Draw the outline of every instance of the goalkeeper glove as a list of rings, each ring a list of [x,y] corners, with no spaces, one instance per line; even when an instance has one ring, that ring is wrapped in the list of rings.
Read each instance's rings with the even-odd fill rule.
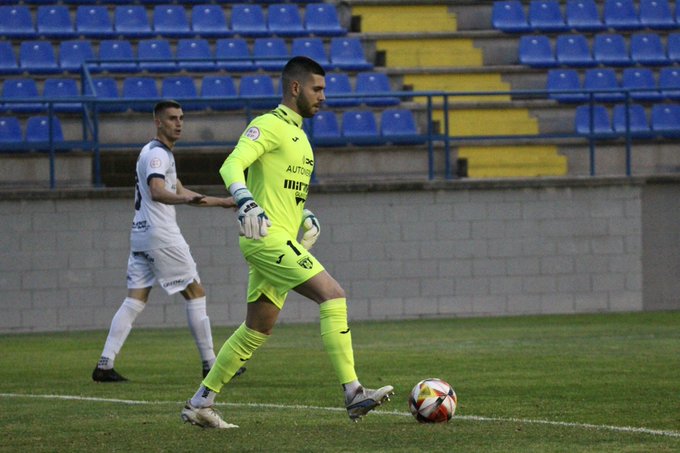
[[[230,187],[230,191],[239,208],[238,212],[239,232],[240,235],[250,239],[258,240],[267,235],[271,222],[264,211],[254,200],[250,192],[245,185],[236,183]]]
[[[317,240],[320,234],[320,226],[318,221],[314,214],[308,209],[304,209],[303,213],[302,224],[304,231],[301,241],[301,244],[305,249],[310,250]]]

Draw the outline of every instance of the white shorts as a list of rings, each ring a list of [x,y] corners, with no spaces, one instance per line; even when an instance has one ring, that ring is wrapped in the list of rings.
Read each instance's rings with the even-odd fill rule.
[[[137,289],[151,287],[158,281],[161,287],[170,295],[174,294],[183,290],[195,280],[200,283],[200,279],[197,272],[197,268],[192,256],[188,245],[170,247],[145,251],[131,251],[128,261],[127,278],[127,289]]]

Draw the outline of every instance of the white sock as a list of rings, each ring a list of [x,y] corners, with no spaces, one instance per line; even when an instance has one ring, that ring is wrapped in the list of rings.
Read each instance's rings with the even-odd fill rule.
[[[216,396],[216,392],[208,389],[205,386],[201,385],[198,390],[192,398],[190,402],[192,406],[201,408],[204,407],[208,407],[213,405]]]
[[[121,349],[129,334],[136,317],[143,311],[145,304],[141,301],[127,297],[112,319],[108,336],[106,340],[100,361],[98,367],[105,369],[109,369],[113,368],[115,358]]]
[[[215,355],[213,345],[213,341],[209,319],[206,310],[206,298],[202,297],[186,301],[185,305],[187,314],[188,324],[200,354],[203,363],[211,367],[215,361]]]

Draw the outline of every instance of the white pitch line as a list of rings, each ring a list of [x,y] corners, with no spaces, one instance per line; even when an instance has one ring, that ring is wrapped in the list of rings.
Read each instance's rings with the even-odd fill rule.
[[[529,419],[458,415],[454,418],[469,421],[492,422],[507,422],[529,424],[535,424],[582,429],[611,431],[629,433],[644,434],[667,437],[680,438],[680,431],[648,429],[649,428],[602,425],[534,419]],[[114,403],[132,405],[181,405],[185,402],[135,400],[92,397],[71,395],[0,393],[0,397],[11,398],[35,398]],[[345,408],[301,405],[269,404],[261,403],[215,403],[219,406],[238,407],[249,407],[279,409],[293,409],[338,412],[345,412]],[[375,415],[412,416],[409,412],[382,410],[378,410]]]

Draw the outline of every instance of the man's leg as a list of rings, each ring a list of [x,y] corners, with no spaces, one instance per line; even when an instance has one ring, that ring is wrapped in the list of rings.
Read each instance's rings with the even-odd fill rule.
[[[203,378],[207,375],[215,360],[215,355],[213,347],[213,340],[209,318],[207,314],[205,291],[201,284],[195,280],[180,292],[185,299],[185,305],[187,316],[188,325],[197,347],[202,361],[203,373]]]

